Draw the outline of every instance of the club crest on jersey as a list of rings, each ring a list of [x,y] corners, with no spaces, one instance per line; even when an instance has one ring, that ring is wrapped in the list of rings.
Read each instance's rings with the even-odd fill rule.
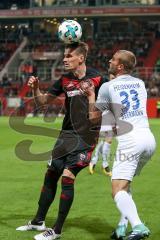
[[[81,153],[80,153],[79,157],[80,155],[80,160],[83,161],[86,159],[86,155]]]

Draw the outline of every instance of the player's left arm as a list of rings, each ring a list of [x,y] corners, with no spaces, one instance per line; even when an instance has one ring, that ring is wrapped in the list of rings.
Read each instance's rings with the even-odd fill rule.
[[[110,100],[109,87],[109,82],[105,82],[107,83],[103,83],[100,88],[99,90],[97,99],[95,103],[95,106],[98,110],[99,108],[99,111],[103,112],[107,110],[108,111],[110,111],[111,99]]]

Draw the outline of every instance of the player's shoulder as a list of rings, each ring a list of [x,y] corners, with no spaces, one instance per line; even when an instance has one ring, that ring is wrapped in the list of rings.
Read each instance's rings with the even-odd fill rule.
[[[132,75],[127,75],[126,78],[127,81],[139,82],[144,83],[142,79],[139,78]],[[124,75],[117,77],[120,81],[122,77],[122,80]]]
[[[97,69],[89,67],[87,67],[86,72],[86,76],[89,77],[99,77],[97,76],[102,77],[102,75]]]
[[[145,84],[143,80],[139,78],[134,76],[130,76],[129,79],[130,84],[137,88],[137,87],[141,89],[145,89]]]
[[[104,81],[102,85],[101,84],[101,89],[108,89],[113,83],[114,85],[115,80],[111,80],[109,81]]]
[[[101,86],[101,88],[109,88],[107,87],[111,85],[111,82],[104,82]]]
[[[123,83],[123,85],[125,81],[126,85],[128,83],[138,83],[136,82],[143,84],[144,84],[144,81],[141,79],[137,77],[130,75],[125,76],[125,77],[124,79],[124,75],[123,75],[116,77],[116,78],[110,81],[109,80],[109,85],[114,85],[112,84],[118,83],[116,84]]]
[[[133,81],[138,82],[144,85],[145,85],[144,81],[141,79],[137,77],[132,76]]]
[[[108,80],[105,78],[104,77],[98,70],[91,68],[87,68],[86,74],[86,78],[92,80],[92,82],[93,82],[96,89],[96,91],[98,91],[102,84]]]
[[[108,96],[109,92],[109,90],[110,82],[106,82],[102,84],[99,90],[99,96]]]

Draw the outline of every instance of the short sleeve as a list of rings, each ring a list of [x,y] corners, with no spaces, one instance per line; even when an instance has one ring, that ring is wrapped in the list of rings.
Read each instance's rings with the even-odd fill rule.
[[[54,96],[58,96],[62,93],[64,92],[62,86],[62,78],[56,81],[55,82],[52,86],[48,91],[48,93],[54,95]]]
[[[104,85],[103,83],[99,90],[98,95],[96,102],[96,106],[100,111],[104,112],[105,110],[109,110],[110,101],[109,94],[109,90],[108,83],[104,83]]]

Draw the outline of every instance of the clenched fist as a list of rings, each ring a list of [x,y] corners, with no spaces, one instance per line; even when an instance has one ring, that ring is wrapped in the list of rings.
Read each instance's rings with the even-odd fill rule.
[[[28,81],[28,84],[27,85],[33,89],[37,89],[39,86],[39,81],[38,77],[31,76]]]
[[[88,96],[92,95],[93,94],[95,89],[94,86],[93,82],[90,80],[84,80],[86,81],[81,81],[80,84],[80,89],[82,92],[84,94]]]

